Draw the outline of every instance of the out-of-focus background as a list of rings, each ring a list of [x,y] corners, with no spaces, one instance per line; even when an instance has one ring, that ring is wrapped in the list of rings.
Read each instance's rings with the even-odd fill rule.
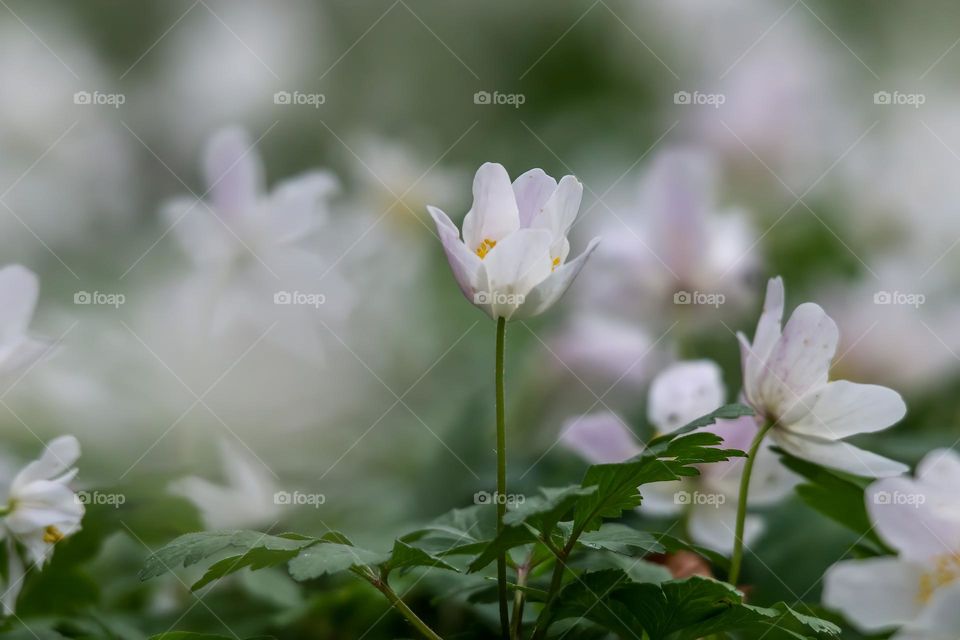
[[[470,205],[472,173],[486,160],[504,163],[512,177],[536,166],[557,177],[572,172],[584,182],[584,203],[570,239],[576,254],[597,234],[603,242],[561,304],[543,317],[509,326],[507,372],[511,486],[523,489],[578,480],[585,463],[556,443],[565,420],[585,413],[614,410],[645,437],[645,399],[650,378],[670,361],[712,357],[723,366],[730,400],[740,389],[736,330],[752,332],[767,276],[784,275],[790,308],[808,299],[820,303],[839,324],[843,341],[834,376],[892,386],[905,396],[910,412],[901,425],[863,444],[912,464],[930,447],[954,445],[958,434],[960,267],[960,7],[952,2],[843,4],[809,0],[533,1],[515,2],[167,0],[56,2],[0,1],[0,248],[3,264],[22,263],[40,276],[41,296],[30,330],[57,343],[55,353],[5,385],[0,401],[5,457],[13,469],[55,434],[74,433],[82,443],[80,486],[114,488],[139,516],[98,560],[106,610],[128,610],[132,628],[162,632],[196,601],[176,582],[139,587],[134,574],[147,549],[192,526],[324,532],[334,527],[369,545],[386,544],[404,525],[465,505],[493,487],[493,323],[461,298],[424,206],[439,205],[458,223]],[[262,160],[267,191],[300,173],[336,184],[309,207],[310,233],[281,244],[259,226],[238,234],[207,206],[226,186],[203,170],[209,140],[220,135],[247,142],[242,166]],[[793,499],[769,513],[768,529],[746,569],[758,600],[819,601],[819,576],[856,541]],[[229,585],[274,614],[288,586]],[[364,629],[377,621],[379,602],[362,599],[337,629]],[[217,592],[210,592],[210,608],[193,606],[179,626],[217,628]],[[153,507],[177,494],[199,506],[201,523]]]

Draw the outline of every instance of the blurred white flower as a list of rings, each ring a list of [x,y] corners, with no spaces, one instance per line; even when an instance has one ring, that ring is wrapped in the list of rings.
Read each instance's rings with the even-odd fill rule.
[[[560,298],[576,277],[599,240],[595,238],[580,256],[568,263],[566,259],[570,249],[567,234],[577,215],[582,195],[582,184],[573,176],[565,176],[559,183],[539,169],[530,170],[511,183],[505,167],[494,163],[484,163],[476,173],[473,189],[474,203],[464,219],[462,241],[459,231],[444,212],[434,207],[427,207],[434,220],[453,273],[465,297],[494,319],[528,318],[544,312]]]
[[[264,333],[275,322],[283,322],[282,330],[270,331],[270,339],[295,353],[312,357],[320,356],[318,318],[343,318],[351,304],[351,296],[336,272],[315,253],[304,248],[306,241],[326,227],[329,199],[336,189],[337,182],[329,172],[312,171],[282,182],[267,194],[261,161],[245,131],[227,128],[212,137],[203,161],[210,202],[184,197],[165,205],[164,214],[174,236],[196,265],[199,277],[194,292],[197,308],[209,312],[213,333],[222,334],[239,322]]]
[[[675,516],[686,511],[688,531],[692,541],[727,554],[733,549],[739,486],[744,460],[735,458],[728,461],[700,466],[701,475],[676,481],[652,483],[640,488],[644,498],[640,511],[652,515]],[[710,360],[678,362],[666,369],[653,380],[648,400],[648,417],[659,433],[669,433],[718,408],[724,403],[725,391],[717,365]],[[640,453],[643,448],[617,415],[607,412],[572,419],[565,425],[560,441],[593,464],[621,462]],[[754,480],[750,489],[750,505],[767,506],[777,502],[790,492],[795,483],[793,475],[785,470],[767,446],[760,450],[754,469]],[[723,437],[722,447],[746,451],[759,427],[753,418],[745,417],[735,420],[722,420],[702,429]],[[748,543],[757,538],[764,528],[762,518],[749,514],[746,522],[745,539]]]
[[[22,370],[43,356],[49,348],[48,343],[30,336],[27,332],[37,302],[39,287],[37,276],[29,270],[19,265],[11,265],[0,269],[0,376],[8,376]]]
[[[823,604],[843,613],[856,628],[868,634],[900,629],[893,640],[953,640],[960,628],[960,498],[956,491],[960,483],[960,456],[949,448],[929,452],[917,467],[916,477],[884,478],[870,485],[865,493],[866,507],[877,534],[897,553],[898,557],[879,557],[838,562],[824,576]]]
[[[829,382],[827,376],[840,339],[837,326],[821,307],[813,303],[804,303],[797,307],[781,331],[784,308],[784,286],[780,277],[769,280],[763,311],[751,344],[742,333],[738,333],[741,350],[745,399],[757,412],[760,419],[772,423],[771,435],[775,443],[791,454],[818,464],[863,476],[879,477],[902,474],[908,468],[903,464],[858,448],[843,441],[845,437],[883,430],[897,422],[905,415],[906,406],[898,393],[883,386],[852,383],[844,380]]]
[[[13,614],[25,572],[24,565],[17,548],[18,542],[26,549],[28,560],[41,568],[52,555],[56,544],[80,529],[80,523],[85,511],[83,504],[68,485],[78,473],[74,466],[80,455],[80,445],[74,436],[61,436],[51,441],[40,458],[28,464],[14,477],[9,493],[2,531],[7,536],[8,574],[8,585],[1,599],[6,614]]]
[[[216,484],[204,478],[195,476],[186,477],[171,483],[169,491],[193,501],[201,511],[206,527],[210,529],[227,529],[250,528],[272,524],[276,521],[279,508],[274,499],[277,488],[275,478],[266,466],[243,445],[221,437],[218,444],[223,469],[225,484]]]

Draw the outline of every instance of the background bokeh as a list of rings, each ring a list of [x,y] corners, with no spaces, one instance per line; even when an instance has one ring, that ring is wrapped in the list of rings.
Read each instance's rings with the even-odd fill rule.
[[[141,0],[137,2],[1,0],[0,5],[0,248],[4,263],[21,263],[40,275],[41,297],[31,330],[58,343],[55,353],[6,385],[0,399],[5,458],[28,459],[51,436],[73,432],[82,442],[80,485],[124,492],[134,513],[96,562],[106,611],[123,611],[132,633],[165,630],[195,601],[176,581],[139,586],[134,573],[149,547],[196,523],[180,510],[150,510],[180,494],[199,504],[204,525],[321,532],[335,528],[368,545],[384,545],[406,525],[473,502],[473,494],[493,488],[493,323],[461,299],[424,206],[439,205],[458,223],[470,205],[472,172],[484,161],[502,162],[514,177],[532,167],[583,180],[585,201],[571,238],[576,254],[597,234],[603,242],[563,302],[544,317],[509,326],[507,365],[511,485],[518,491],[575,481],[586,465],[556,442],[566,419],[610,409],[648,436],[644,413],[648,380],[670,361],[710,357],[722,364],[731,401],[740,388],[736,330],[752,331],[767,276],[784,275],[790,307],[810,299],[822,305],[841,327],[842,344],[834,376],[892,386],[905,396],[910,412],[899,426],[864,442],[877,452],[912,463],[933,446],[954,446],[958,433],[960,279],[960,97],[960,7],[951,2],[846,4],[804,0],[389,1]],[[329,170],[340,186],[317,210],[323,222],[300,247],[314,257],[295,276],[299,291],[324,295],[324,304],[275,316],[274,293],[287,288],[253,249],[236,272],[249,297],[220,308],[224,288],[190,257],[163,206],[174,198],[206,195],[202,161],[206,141],[225,126],[245,129],[272,185],[311,169]],[[768,529],[746,569],[756,601],[819,601],[819,577],[857,541],[793,499],[769,513]],[[298,624],[333,637],[356,637],[372,626],[392,638],[378,601],[342,587],[348,613],[323,600],[289,613],[290,585],[251,578],[205,596],[210,606],[192,607],[179,626],[215,629],[235,590],[273,617],[235,623],[252,632]],[[324,496],[322,506],[275,504],[277,491]],[[673,210],[664,190],[697,203],[704,217],[691,219]],[[722,294],[723,305],[678,304],[675,294]],[[82,293],[122,296],[122,304],[83,304]]]

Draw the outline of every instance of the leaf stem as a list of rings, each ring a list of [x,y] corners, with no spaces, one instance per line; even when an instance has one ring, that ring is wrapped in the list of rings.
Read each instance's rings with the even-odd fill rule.
[[[562,549],[558,550],[554,544],[545,538],[541,539],[544,543],[555,555],[556,559],[550,585],[547,594],[543,609],[535,625],[532,640],[541,640],[545,635],[550,624],[549,615],[549,610],[562,584],[563,575],[566,568],[566,561],[573,549],[579,534],[578,530],[574,529],[568,542]]]
[[[532,558],[528,557],[527,561],[517,569],[517,574],[516,587],[514,594],[514,602],[512,618],[511,640],[521,640],[523,620],[523,614],[525,602],[525,591],[521,588],[526,586],[527,579],[530,570],[529,563]]]
[[[386,597],[397,611],[406,618],[408,622],[420,632],[423,636],[429,640],[444,640],[436,633],[411,609],[389,585],[383,577],[379,576],[368,570],[355,570],[354,572],[369,582]]]
[[[503,528],[503,520],[506,510],[506,449],[504,383],[504,365],[506,318],[500,317],[497,324],[495,369],[497,438],[497,492],[496,509],[498,534]],[[497,574],[500,618],[502,637],[506,640],[510,637],[510,625],[507,598],[506,551],[502,551],[497,558]]]
[[[728,578],[728,582],[736,586],[740,573],[744,545],[743,540],[750,481],[755,460],[761,444],[767,433],[773,426],[775,422],[769,421],[760,428],[753,440],[745,461],[740,484],[734,546]]]

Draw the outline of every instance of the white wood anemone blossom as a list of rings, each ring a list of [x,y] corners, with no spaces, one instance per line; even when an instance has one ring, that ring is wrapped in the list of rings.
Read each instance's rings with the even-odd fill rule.
[[[825,605],[841,612],[860,631],[870,634],[900,629],[891,640],[953,640],[960,628],[960,495],[956,492],[960,483],[960,456],[949,448],[929,452],[918,465],[915,478],[903,477],[881,479],[870,485],[865,492],[866,509],[877,533],[883,541],[898,553],[898,557],[880,557],[841,561],[825,573],[823,600]]]
[[[795,456],[823,466],[866,477],[881,477],[899,475],[909,470],[906,465],[864,450],[843,441],[847,437],[884,430],[902,419],[907,407],[898,393],[883,386],[828,380],[829,370],[837,349],[839,334],[837,326],[819,305],[807,302],[797,306],[785,326],[781,328],[784,306],[784,285],[780,277],[769,280],[764,307],[752,343],[739,332],[743,372],[743,397],[767,423],[772,438],[782,449]]]
[[[457,283],[466,298],[494,319],[521,319],[533,317],[549,309],[569,287],[598,243],[600,238],[593,239],[584,252],[570,262],[566,262],[570,249],[567,235],[578,213],[583,191],[582,184],[572,175],[565,176],[558,182],[540,169],[533,169],[518,177],[512,184],[505,168],[497,163],[485,163],[477,171],[473,186],[473,205],[464,218],[462,235],[447,215],[437,207],[428,207]]]
[[[726,554],[733,550],[738,488],[745,463],[741,457],[699,466],[700,475],[683,478],[679,481],[655,482],[641,487],[643,501],[639,511],[643,514],[669,517],[684,514],[689,536],[693,542]],[[726,394],[720,368],[711,360],[680,361],[668,367],[656,376],[651,384],[647,404],[648,421],[655,427],[658,435],[671,432],[723,406]],[[642,452],[643,447],[621,418],[610,412],[602,412],[571,419],[564,427],[560,442],[594,465],[623,462]],[[766,446],[758,454],[756,481],[751,485],[749,498],[752,506],[767,506],[778,502],[791,492],[795,482],[794,477]],[[746,450],[760,428],[753,417],[745,416],[734,420],[721,420],[700,430],[713,433],[723,438],[723,448]],[[744,539],[749,543],[758,538],[764,529],[763,518],[752,515],[747,517]]]
[[[30,336],[27,331],[36,306],[39,290],[38,278],[33,272],[20,265],[10,265],[0,269],[0,376],[11,376],[31,365],[43,356],[50,347],[48,342]]]
[[[5,614],[12,614],[27,570],[18,547],[22,546],[26,552],[26,558],[31,564],[42,568],[52,555],[56,544],[79,530],[85,510],[83,503],[69,486],[79,470],[74,465],[80,457],[80,444],[74,436],[61,436],[51,441],[39,459],[29,463],[13,478],[0,531],[6,537],[8,562],[7,583],[0,598]]]

